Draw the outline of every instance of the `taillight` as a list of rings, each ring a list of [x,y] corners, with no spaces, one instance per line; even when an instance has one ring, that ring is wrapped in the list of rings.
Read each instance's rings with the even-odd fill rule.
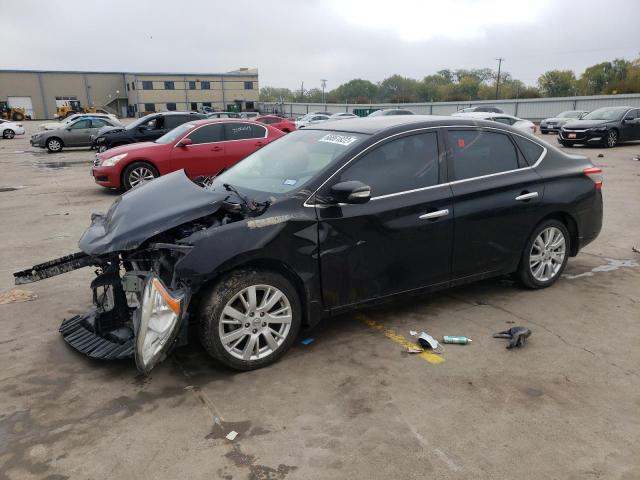
[[[591,179],[594,183],[596,189],[601,189],[603,184],[603,174],[601,169],[597,167],[592,167],[584,170],[583,169],[583,173]]]

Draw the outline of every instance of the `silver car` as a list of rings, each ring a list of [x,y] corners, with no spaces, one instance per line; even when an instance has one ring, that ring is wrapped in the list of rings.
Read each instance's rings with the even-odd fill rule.
[[[38,131],[33,134],[30,140],[31,145],[35,147],[46,148],[51,152],[59,152],[65,147],[90,147],[92,142],[91,137],[101,128],[107,126],[120,126],[120,123],[108,118],[86,117],[82,117],[67,123],[62,123],[55,129]]]

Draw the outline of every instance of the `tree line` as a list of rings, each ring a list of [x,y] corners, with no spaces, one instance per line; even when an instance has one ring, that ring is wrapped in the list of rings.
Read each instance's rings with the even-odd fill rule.
[[[395,74],[377,83],[362,79],[353,79],[325,93],[325,102],[330,103],[402,103],[481,100],[496,99],[497,72],[489,68],[473,69],[441,70],[420,80],[410,78]],[[528,86],[507,72],[501,72],[499,82],[498,99],[554,97],[607,94],[640,93],[640,58],[630,61],[620,58],[590,66],[578,78],[572,70],[550,70],[539,76],[536,86]],[[271,102],[300,102],[319,103],[323,101],[323,92],[318,88],[294,90],[267,86],[260,89],[260,101]]]

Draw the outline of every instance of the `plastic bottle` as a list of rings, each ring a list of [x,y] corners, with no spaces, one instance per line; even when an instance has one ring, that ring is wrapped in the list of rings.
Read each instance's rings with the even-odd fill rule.
[[[448,344],[458,344],[465,345],[472,341],[472,340],[466,337],[462,336],[443,336],[443,343]]]

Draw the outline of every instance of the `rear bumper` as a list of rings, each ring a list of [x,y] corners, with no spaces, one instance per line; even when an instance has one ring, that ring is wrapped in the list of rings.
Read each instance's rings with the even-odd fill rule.
[[[588,209],[578,213],[576,218],[578,230],[578,243],[574,253],[578,252],[597,238],[602,229],[603,217],[603,205],[602,194],[600,190],[597,190],[592,207]]]

